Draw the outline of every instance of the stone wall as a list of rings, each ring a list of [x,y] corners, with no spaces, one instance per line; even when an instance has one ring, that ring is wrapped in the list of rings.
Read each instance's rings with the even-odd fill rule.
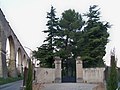
[[[104,72],[105,68],[86,68],[84,69],[83,70],[83,78],[84,82],[89,83],[97,83],[104,82]]]
[[[83,68],[82,65],[82,61],[80,57],[77,57],[76,62],[76,82],[79,83],[98,83],[96,84],[100,83],[104,83],[104,78],[105,80],[104,74],[105,68]],[[53,68],[40,68],[42,67],[36,68],[36,79],[38,83],[53,83],[53,82],[57,83],[61,83],[61,77],[62,79],[61,75],[62,77],[61,73],[62,75],[61,70],[61,61],[60,57],[55,57],[55,63],[54,61],[55,65],[55,66],[54,70]]]
[[[51,68],[36,68],[36,77],[37,83],[53,83],[55,80],[55,69]]]
[[[86,83],[103,83],[104,81],[104,72],[105,68],[87,68],[83,69],[83,82]],[[51,83],[55,82],[55,69],[51,68],[36,68],[36,79],[38,83]]]

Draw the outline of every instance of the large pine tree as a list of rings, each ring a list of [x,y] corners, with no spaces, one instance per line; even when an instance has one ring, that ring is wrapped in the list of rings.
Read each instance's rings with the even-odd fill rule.
[[[39,51],[34,51],[34,55],[37,59],[41,61],[41,66],[48,67],[53,67],[54,65],[54,58],[53,60],[54,56],[54,39],[56,36],[58,25],[58,17],[57,19],[55,13],[56,13],[55,9],[52,5],[51,8],[50,12],[47,13],[47,17],[48,21],[46,25],[48,28],[48,30],[44,30],[43,32],[48,34],[47,35],[46,40],[44,40],[44,44],[39,47],[38,50]]]
[[[76,33],[79,33],[84,24],[84,22],[81,15],[77,12],[74,11],[76,10],[72,10],[71,9],[64,11],[62,14],[62,16],[59,22],[59,26],[61,28],[59,28],[60,30],[58,31],[59,35],[58,33],[58,38],[56,39],[55,44],[58,50],[56,53],[58,55],[62,58],[62,67],[64,70],[63,69],[64,76],[68,75],[69,76],[75,76],[75,55],[76,55],[75,51],[75,47],[76,39],[75,41]]]
[[[59,35],[58,33],[58,38],[57,38],[55,43],[58,49],[58,53],[62,58],[67,59],[69,57],[71,57],[75,55],[73,51],[75,47],[75,45],[74,45],[76,41],[75,42],[76,33],[79,33],[84,24],[84,22],[81,15],[77,12],[74,11],[76,10],[72,10],[71,9],[64,11],[62,14],[62,16],[59,22],[60,30],[58,31]]]
[[[79,40],[81,40],[80,43],[81,44],[80,47],[80,54],[82,57],[84,61],[84,67],[99,67],[104,66],[103,56],[106,54],[105,49],[107,47],[105,47],[108,42],[109,33],[107,31],[110,26],[108,22],[106,22],[100,21],[100,15],[99,8],[98,10],[96,5],[92,5],[94,6],[90,6],[89,11],[89,12],[83,15],[87,16],[88,20],[87,19],[85,27],[82,33],[82,38]]]

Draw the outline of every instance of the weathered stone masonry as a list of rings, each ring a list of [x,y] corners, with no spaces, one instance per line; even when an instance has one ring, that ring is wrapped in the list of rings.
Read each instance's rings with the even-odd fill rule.
[[[83,68],[83,64],[81,59],[82,58],[78,57],[76,59],[76,82],[79,83],[104,83],[104,78],[105,80],[104,76],[104,72],[105,68]],[[36,68],[36,78],[38,83],[49,83],[56,82],[54,83],[59,83],[63,82],[61,80],[62,75],[60,74],[62,74],[61,70],[62,72],[61,65],[61,58],[59,57],[55,57],[55,68],[40,68],[42,67]]]
[[[6,77],[8,77],[8,73],[9,71],[9,76],[12,77],[16,77],[17,75],[17,70],[21,70],[22,70],[22,66],[26,67],[24,66],[26,66],[27,62],[27,61],[29,57],[25,51],[23,47],[15,34],[11,28],[4,15],[1,9],[0,10],[0,77],[8,78]],[[10,58],[9,67],[7,67],[6,60],[6,44],[8,38],[10,45]],[[19,55],[18,57],[19,61],[18,59],[19,64],[17,69],[16,67],[16,59],[17,51]],[[23,65],[24,63],[25,65]],[[23,71],[19,71],[21,72]]]

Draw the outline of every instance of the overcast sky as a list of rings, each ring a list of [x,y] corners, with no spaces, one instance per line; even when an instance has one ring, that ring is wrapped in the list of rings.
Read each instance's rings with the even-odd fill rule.
[[[56,9],[57,13],[56,13],[60,18],[61,13],[66,10],[70,9],[74,9],[78,12],[82,14],[88,11],[90,5],[98,5],[100,9],[102,18],[100,18],[104,21],[108,21],[108,22],[113,25],[111,29],[109,29],[110,35],[110,41],[108,45],[107,46],[107,53],[105,58],[107,62],[108,65],[109,63],[109,59],[111,48],[112,50],[115,46],[116,51],[116,55],[119,61],[120,59],[120,21],[120,13],[119,9],[120,7],[119,0],[0,0],[0,6],[2,10],[5,15],[7,20],[15,33],[22,44],[22,45],[30,48],[33,50],[34,50],[42,44],[46,36],[42,31],[48,28],[45,26],[47,22],[46,15],[47,17],[47,12],[49,12],[52,4]],[[120,64],[118,63],[119,65],[117,66],[120,66]]]

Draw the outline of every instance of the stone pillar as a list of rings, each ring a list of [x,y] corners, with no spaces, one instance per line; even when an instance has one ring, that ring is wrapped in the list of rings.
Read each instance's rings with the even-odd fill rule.
[[[10,59],[8,68],[9,72],[9,76],[12,77],[17,77],[17,72],[15,63],[15,59]]]
[[[0,51],[0,77],[7,78],[8,76],[7,77],[7,72],[6,59],[6,52],[5,52],[1,50]]]
[[[78,83],[83,82],[83,67],[81,57],[78,56],[76,60],[76,82]]]
[[[17,68],[18,74],[23,74],[22,69],[22,57],[20,51],[18,51],[18,67]],[[17,62],[17,61],[16,60],[16,62]]]
[[[6,61],[6,47],[5,49],[6,43],[6,39],[4,35],[4,32],[0,24],[0,77],[5,78],[6,78],[8,77],[8,73]]]
[[[17,69],[17,75],[19,76],[20,74],[20,77],[23,73],[22,72],[22,64],[21,63],[17,65],[19,66],[15,68]]]
[[[3,69],[2,60],[1,50],[0,53],[0,77],[3,77],[3,70],[2,67]]]
[[[61,58],[59,57],[55,57],[55,83],[61,83]]]

